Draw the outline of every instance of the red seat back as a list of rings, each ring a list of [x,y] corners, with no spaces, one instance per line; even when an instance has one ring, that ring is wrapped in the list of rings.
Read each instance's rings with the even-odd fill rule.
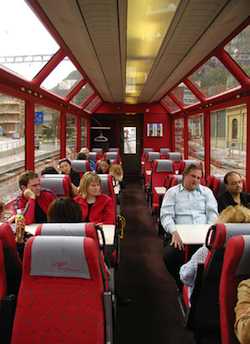
[[[237,300],[237,288],[240,281],[244,279],[250,278],[250,235],[245,236],[236,236],[229,239],[226,246],[220,282],[219,300],[220,304],[220,323],[222,344],[237,344],[238,340],[234,334],[234,330],[235,314],[234,310]]]
[[[0,303],[6,295],[7,293],[7,284],[6,277],[5,266],[4,253],[3,244],[1,240],[0,241]],[[3,320],[1,319],[0,319],[1,322]]]
[[[104,318],[103,297],[104,287],[99,262],[99,254],[95,243],[91,238],[81,237],[48,237],[38,236],[32,238],[27,242],[24,255],[24,270],[18,298],[11,344],[55,343],[86,343],[91,344],[104,343]]]

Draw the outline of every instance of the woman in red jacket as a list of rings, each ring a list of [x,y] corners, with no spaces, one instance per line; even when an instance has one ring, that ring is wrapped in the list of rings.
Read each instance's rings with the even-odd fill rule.
[[[101,181],[99,176],[93,172],[86,172],[81,179],[80,183],[79,192],[80,195],[75,197],[74,201],[80,205],[82,210],[82,220],[85,222],[90,222],[106,224],[115,224],[115,217],[113,201],[110,197],[105,194],[101,194]]]

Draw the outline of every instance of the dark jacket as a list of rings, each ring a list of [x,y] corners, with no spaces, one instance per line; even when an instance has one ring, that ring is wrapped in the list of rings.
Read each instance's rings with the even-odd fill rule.
[[[231,205],[234,206],[238,205],[234,200],[231,194],[228,191],[219,196],[217,200],[218,204],[218,209],[219,213],[223,211],[226,208]],[[241,205],[246,206],[244,207],[250,208],[250,193],[241,192],[240,197],[241,201]]]

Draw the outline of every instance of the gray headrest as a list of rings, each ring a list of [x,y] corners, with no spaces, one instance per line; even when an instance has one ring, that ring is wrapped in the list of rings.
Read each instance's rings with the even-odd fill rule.
[[[53,191],[56,195],[61,196],[65,194],[65,191],[63,185],[63,179],[59,174],[56,179],[56,177],[52,178],[53,177],[48,177],[42,176],[40,180],[41,182],[41,187]]]
[[[154,151],[154,149],[152,148],[144,148],[143,151],[145,153]]]
[[[72,160],[71,163],[72,169],[75,171],[79,173],[80,172],[85,173],[87,171],[87,167],[86,166],[88,162],[88,160]]]
[[[42,178],[55,178],[59,179],[62,178],[63,179],[65,175],[63,174],[45,174],[40,177]]]
[[[243,236],[244,242],[244,250],[242,256],[241,256],[239,264],[237,268],[236,274],[239,275],[250,275],[250,235],[245,235]]]
[[[86,236],[86,228],[85,230],[86,224],[84,223],[46,223],[42,225],[41,234],[41,235],[48,236]]]
[[[98,174],[99,178],[100,176],[101,182],[101,187],[102,193],[109,195],[110,195],[109,183],[108,181],[109,175],[107,174]]]
[[[177,181],[177,184],[180,184],[181,183],[183,179],[183,175],[174,175],[174,177]]]
[[[169,148],[160,148],[160,154],[167,154],[171,151],[170,150]]]
[[[31,255],[31,269],[30,274],[33,276],[42,276],[67,277],[74,277],[90,279],[90,274],[84,250],[84,241],[86,238],[82,237],[56,237],[36,236],[32,244]]]
[[[101,153],[103,152],[103,149],[101,148],[92,148],[91,152],[92,150],[92,152]]]
[[[106,152],[106,159],[110,160],[111,159],[117,159],[118,155],[118,152],[114,151],[109,151],[111,152]]]
[[[96,161],[96,159],[97,153],[95,152],[90,152],[89,151],[88,160],[91,160]]]
[[[226,241],[230,240],[228,239],[230,238],[237,235],[250,235],[250,223],[234,223],[230,224],[225,224],[226,232]]]
[[[182,154],[179,152],[169,152],[168,155],[170,160],[177,161],[181,160],[182,158]]]
[[[172,164],[173,164],[172,160],[168,160],[164,159],[158,160],[158,159],[156,160],[157,164],[156,172],[168,172],[172,173],[173,171]]]
[[[119,148],[109,148],[108,151],[111,152],[119,152]]]
[[[152,161],[158,159],[160,159],[160,153],[158,152],[150,152],[146,153],[148,154],[148,161]]]
[[[200,161],[196,160],[183,160],[185,164],[185,167],[187,167],[193,164],[194,165],[200,165]]]

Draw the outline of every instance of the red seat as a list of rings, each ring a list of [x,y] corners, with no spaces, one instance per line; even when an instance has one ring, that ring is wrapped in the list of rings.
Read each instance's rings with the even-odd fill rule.
[[[250,278],[250,235],[245,236],[236,236],[229,239],[226,246],[220,282],[219,298],[220,308],[220,323],[222,344],[237,344],[238,341],[234,333],[234,328],[235,316],[234,307],[236,306],[237,298],[237,288],[240,281],[244,279]]]
[[[121,163],[121,159],[119,153],[120,152],[114,151],[108,151],[110,152],[106,152],[104,155],[104,159],[107,160],[112,161],[113,164],[119,164]]]
[[[22,270],[22,264],[17,251],[16,245],[15,236],[11,227],[8,223],[3,223],[0,227],[0,239],[2,243],[4,252],[5,269],[6,273],[7,287],[7,294],[17,294],[19,287],[21,278]]]
[[[1,240],[0,241],[0,303],[2,299],[3,300],[7,293],[7,284],[6,277],[5,266],[4,253],[3,244]],[[3,320],[1,319],[0,319],[1,322]]]
[[[145,172],[144,174],[145,169],[144,167],[146,158],[146,154],[149,152],[151,152],[155,150],[152,148],[144,148],[143,151],[141,158],[141,175],[144,176]]]
[[[61,174],[57,175],[55,174],[47,175],[48,174],[44,175],[40,178],[42,188],[51,190],[55,195],[60,196],[71,196],[72,192],[71,181],[69,176]]]
[[[99,254],[95,243],[91,238],[81,237],[48,237],[39,236],[31,238],[27,243],[24,254],[24,269],[18,298],[11,344],[56,343],[86,343],[91,344],[104,343],[105,337],[105,321],[103,301],[104,287],[99,262]]]
[[[74,171],[80,174],[80,178],[86,172],[91,170],[89,161],[87,160],[71,160],[71,166]]]
[[[170,150],[169,148],[160,148],[160,158],[163,159],[168,159],[169,157],[168,152],[169,154]]]

